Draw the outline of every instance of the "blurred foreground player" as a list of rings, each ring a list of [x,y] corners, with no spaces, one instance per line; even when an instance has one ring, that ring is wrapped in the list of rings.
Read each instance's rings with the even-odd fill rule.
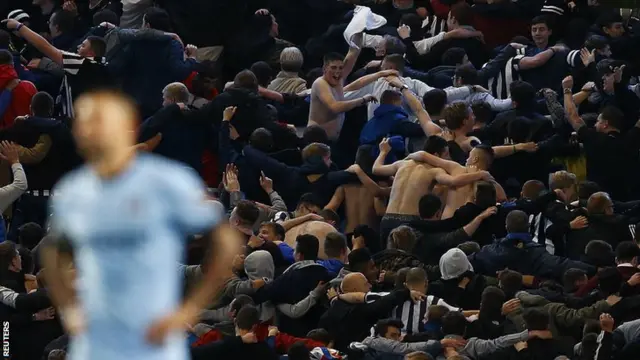
[[[179,307],[181,285],[176,266],[182,259],[186,234],[206,234],[223,216],[214,203],[206,200],[203,185],[197,176],[183,166],[148,154],[136,154],[134,149],[136,116],[133,105],[121,96],[111,93],[95,93],[78,98],[75,104],[74,137],[88,164],[64,177],[54,189],[52,228],[56,241],[46,249],[44,258],[52,297],[61,313],[64,325],[72,337],[69,356],[73,360],[115,360],[119,359],[162,360],[184,360],[189,356],[183,330],[186,324],[193,322],[216,290],[231,273],[231,260],[237,252],[241,240],[226,226],[218,228],[209,253],[215,256],[201,286]],[[77,275],[74,287],[69,276],[72,261]]]

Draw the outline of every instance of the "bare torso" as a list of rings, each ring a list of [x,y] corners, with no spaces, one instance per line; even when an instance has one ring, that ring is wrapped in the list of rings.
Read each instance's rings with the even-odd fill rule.
[[[400,167],[395,176],[392,187],[389,203],[386,210],[386,214],[419,215],[419,201],[421,197],[431,192],[433,188],[436,173],[432,167],[426,164],[408,160]]]
[[[324,251],[324,241],[327,234],[338,231],[333,226],[321,221],[309,221],[296,226],[287,231],[285,235],[285,242],[290,246],[295,249],[297,236],[300,235],[310,234],[316,236],[319,241],[319,248],[318,257],[321,259],[326,259],[326,255]]]
[[[446,219],[451,218],[457,209],[465,204],[471,200],[473,195],[474,188],[474,184],[470,184],[454,188],[449,188],[447,192],[446,200],[446,204],[442,215],[442,219]],[[476,171],[461,166],[454,171],[451,175],[458,175],[466,173],[472,173]]]
[[[327,82],[321,76],[313,84],[311,90],[311,97],[309,113],[308,126],[317,125],[323,128],[327,133],[329,139],[336,140],[339,136],[345,117],[344,113],[334,113],[321,99],[319,95],[320,89],[317,82]],[[344,100],[344,94],[343,85],[333,87],[329,86],[332,95],[335,100],[340,101]]]
[[[346,222],[345,233],[350,233],[359,225],[367,225],[373,228],[377,228],[378,218],[375,209],[375,198],[363,185],[353,185],[352,184],[343,186],[345,194],[344,202],[347,224]]]

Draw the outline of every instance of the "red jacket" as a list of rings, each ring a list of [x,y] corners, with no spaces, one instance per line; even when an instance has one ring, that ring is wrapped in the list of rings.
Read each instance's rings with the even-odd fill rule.
[[[299,338],[286,334],[280,332],[275,336],[276,350],[279,353],[287,353],[288,349],[297,342],[302,341],[306,346],[310,351],[316,347],[323,347],[327,345],[314,340],[303,338]],[[223,339],[223,335],[218,329],[213,329],[200,337],[192,346],[195,347]],[[256,327],[255,334],[259,341],[265,341],[268,336],[269,323],[261,323]]]
[[[28,81],[21,81],[12,92],[12,97],[10,105],[2,116],[0,124],[0,129],[6,128],[12,125],[16,117],[30,114],[31,99],[36,94],[37,90],[34,84]],[[14,79],[18,79],[18,76],[13,66],[14,65],[0,65],[0,89],[4,89],[9,82]]]

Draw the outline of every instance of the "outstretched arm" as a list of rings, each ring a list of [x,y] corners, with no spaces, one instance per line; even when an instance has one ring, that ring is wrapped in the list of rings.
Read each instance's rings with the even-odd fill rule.
[[[380,152],[373,165],[372,171],[374,175],[385,176],[393,176],[397,171],[404,161],[397,161],[389,165],[385,165],[384,162],[391,149],[388,143],[388,139],[384,139],[380,146]]]
[[[41,36],[16,20],[4,20],[2,23],[11,31],[13,31],[51,60],[61,65],[63,64],[63,52],[55,47]]]
[[[462,166],[458,163],[440,158],[434,155],[428,153],[424,151],[418,151],[407,156],[407,160],[414,160],[414,161],[426,163],[432,166],[444,169],[448,173],[450,174],[462,168]]]
[[[342,77],[343,81],[347,79],[347,78],[351,73],[356,63],[360,53],[360,49],[358,48],[350,48],[344,60],[343,65]]]
[[[454,176],[450,175],[442,169],[437,169],[435,180],[440,184],[455,187],[463,186],[481,180],[486,180],[491,178],[488,172],[484,172],[482,171],[474,173],[470,173],[462,174]]]

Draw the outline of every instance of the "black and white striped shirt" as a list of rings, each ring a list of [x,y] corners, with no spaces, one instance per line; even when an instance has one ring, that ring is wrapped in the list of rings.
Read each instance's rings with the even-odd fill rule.
[[[525,48],[517,49],[517,55],[509,59],[506,63],[504,67],[497,76],[489,79],[488,82],[488,89],[494,98],[499,99],[506,99],[510,98],[510,86],[513,81],[520,80],[519,69],[519,61],[525,57]],[[487,65],[486,63],[483,67]]]
[[[568,8],[564,0],[545,0],[545,2],[541,9],[541,13],[544,15],[552,15],[563,16],[567,11],[568,13]]]
[[[423,20],[422,27],[423,30],[434,36],[438,35],[439,33],[447,31],[447,20],[434,15],[429,15]]]
[[[401,330],[402,334],[413,334],[421,331],[422,325],[426,321],[428,309],[431,305],[441,305],[446,307],[451,311],[459,311],[460,309],[449,305],[442,299],[428,294],[425,299],[416,303],[411,300],[406,301],[401,305],[393,309],[390,315],[391,318],[399,319],[403,322],[404,326]],[[388,295],[388,292],[372,293],[367,294],[365,299],[367,303],[373,302],[381,297]],[[371,331],[372,337],[376,333],[372,327]]]
[[[102,58],[84,57],[78,54],[69,52],[62,51],[63,61],[63,69],[65,73],[61,86],[60,93],[57,102],[61,107],[62,115],[73,118],[73,101],[81,94],[91,90],[109,87],[111,83],[106,66],[106,61]]]

